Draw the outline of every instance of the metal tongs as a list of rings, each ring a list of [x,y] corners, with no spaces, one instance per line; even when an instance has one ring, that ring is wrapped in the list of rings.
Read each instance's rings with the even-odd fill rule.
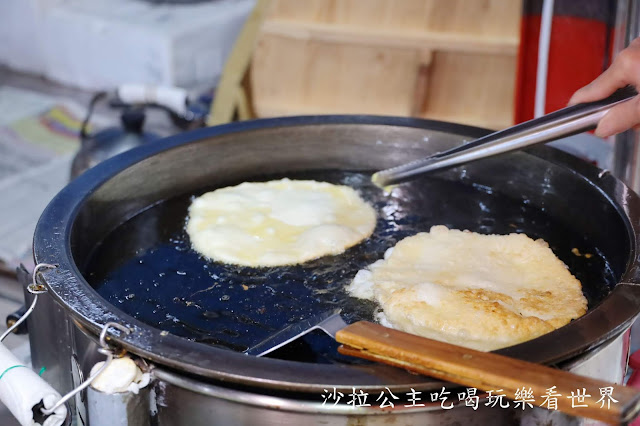
[[[629,100],[638,94],[634,88],[627,86],[615,92],[611,96],[598,101],[570,106],[540,117],[488,135],[457,147],[431,156],[398,166],[377,172],[372,177],[373,182],[379,187],[383,187],[404,182],[420,175],[457,166],[500,154],[522,149],[535,144],[549,142],[564,137],[569,136],[593,129],[603,117],[613,106]]]

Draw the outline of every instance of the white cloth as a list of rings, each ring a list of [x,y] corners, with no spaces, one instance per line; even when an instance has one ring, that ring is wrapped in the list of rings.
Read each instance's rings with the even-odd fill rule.
[[[0,399],[22,426],[35,426],[41,424],[34,422],[32,408],[43,400],[45,409],[51,408],[62,396],[44,380],[29,368],[21,366],[20,362],[5,346],[0,343],[0,374],[4,373],[0,380]],[[62,405],[51,415],[47,417],[42,426],[60,426],[65,421],[67,414],[66,406]],[[14,366],[20,367],[10,368]]]
[[[113,359],[110,363],[91,384],[92,388],[107,394],[131,392],[137,395],[140,389],[146,386],[150,381],[150,375],[147,373],[143,373],[140,369],[130,357],[126,356],[118,359]],[[91,377],[104,366],[104,361],[95,364],[90,373]]]

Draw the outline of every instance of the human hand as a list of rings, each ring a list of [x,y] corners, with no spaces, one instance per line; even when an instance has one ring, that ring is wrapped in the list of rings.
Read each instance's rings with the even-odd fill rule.
[[[616,56],[611,66],[591,83],[575,92],[570,100],[569,105],[599,100],[607,97],[620,88],[630,85],[638,89],[640,85],[640,38],[637,38],[625,49]],[[595,131],[596,136],[603,137],[608,137],[640,125],[640,96],[637,96],[628,101],[612,107],[609,111],[600,121]]]

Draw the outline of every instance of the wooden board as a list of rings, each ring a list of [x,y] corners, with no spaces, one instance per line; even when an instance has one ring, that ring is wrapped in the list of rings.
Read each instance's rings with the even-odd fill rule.
[[[262,117],[303,113],[353,113],[407,115],[411,113],[418,60],[417,52],[412,49],[389,49],[338,44],[312,40],[302,41],[271,35],[264,35],[258,44],[252,63],[252,87],[254,91],[254,107],[258,115]]]
[[[493,128],[505,127],[512,123],[516,57],[521,3],[512,0],[312,0],[303,2],[292,0],[273,0],[260,34],[252,60],[251,85],[254,109],[259,117],[304,114],[385,114],[439,119]]]
[[[365,321],[361,321],[347,326],[336,332],[335,339],[344,345],[338,348],[340,353],[384,363],[450,382],[487,391],[498,392],[515,402],[519,401],[523,411],[526,403],[532,408],[536,405],[581,417],[586,417],[612,424],[625,424],[637,416],[640,402],[640,390],[579,375],[565,371],[519,360],[489,352],[482,352],[410,334]],[[549,398],[545,399],[545,395],[554,395],[554,409],[549,403]],[[584,398],[576,403],[575,396],[581,391]],[[603,390],[608,392],[612,399],[604,398]]]
[[[497,129],[506,127],[512,124],[513,118],[515,79],[517,62],[516,57],[504,55],[465,54],[441,52],[435,54],[429,70],[427,93],[417,115],[421,117],[456,122]]]

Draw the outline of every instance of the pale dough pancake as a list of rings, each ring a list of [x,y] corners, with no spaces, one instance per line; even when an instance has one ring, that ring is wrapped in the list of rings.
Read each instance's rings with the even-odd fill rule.
[[[194,249],[204,256],[217,261],[254,267],[296,264],[327,255],[339,254],[370,236],[375,228],[376,214],[373,208],[359,197],[357,192],[349,187],[321,182],[283,179],[275,181],[243,183],[237,186],[221,188],[196,198],[189,207],[189,216],[186,228]]]
[[[582,292],[580,283],[568,270],[565,264],[556,257],[545,241],[532,239],[523,234],[497,235],[483,235],[466,231],[450,230],[443,226],[433,226],[429,233],[421,233],[404,239],[386,253],[385,258],[358,273],[347,290],[354,296],[377,301],[383,310],[379,318],[381,323],[403,331],[479,350],[488,351],[513,345],[552,331],[583,315],[587,308],[587,301]]]

